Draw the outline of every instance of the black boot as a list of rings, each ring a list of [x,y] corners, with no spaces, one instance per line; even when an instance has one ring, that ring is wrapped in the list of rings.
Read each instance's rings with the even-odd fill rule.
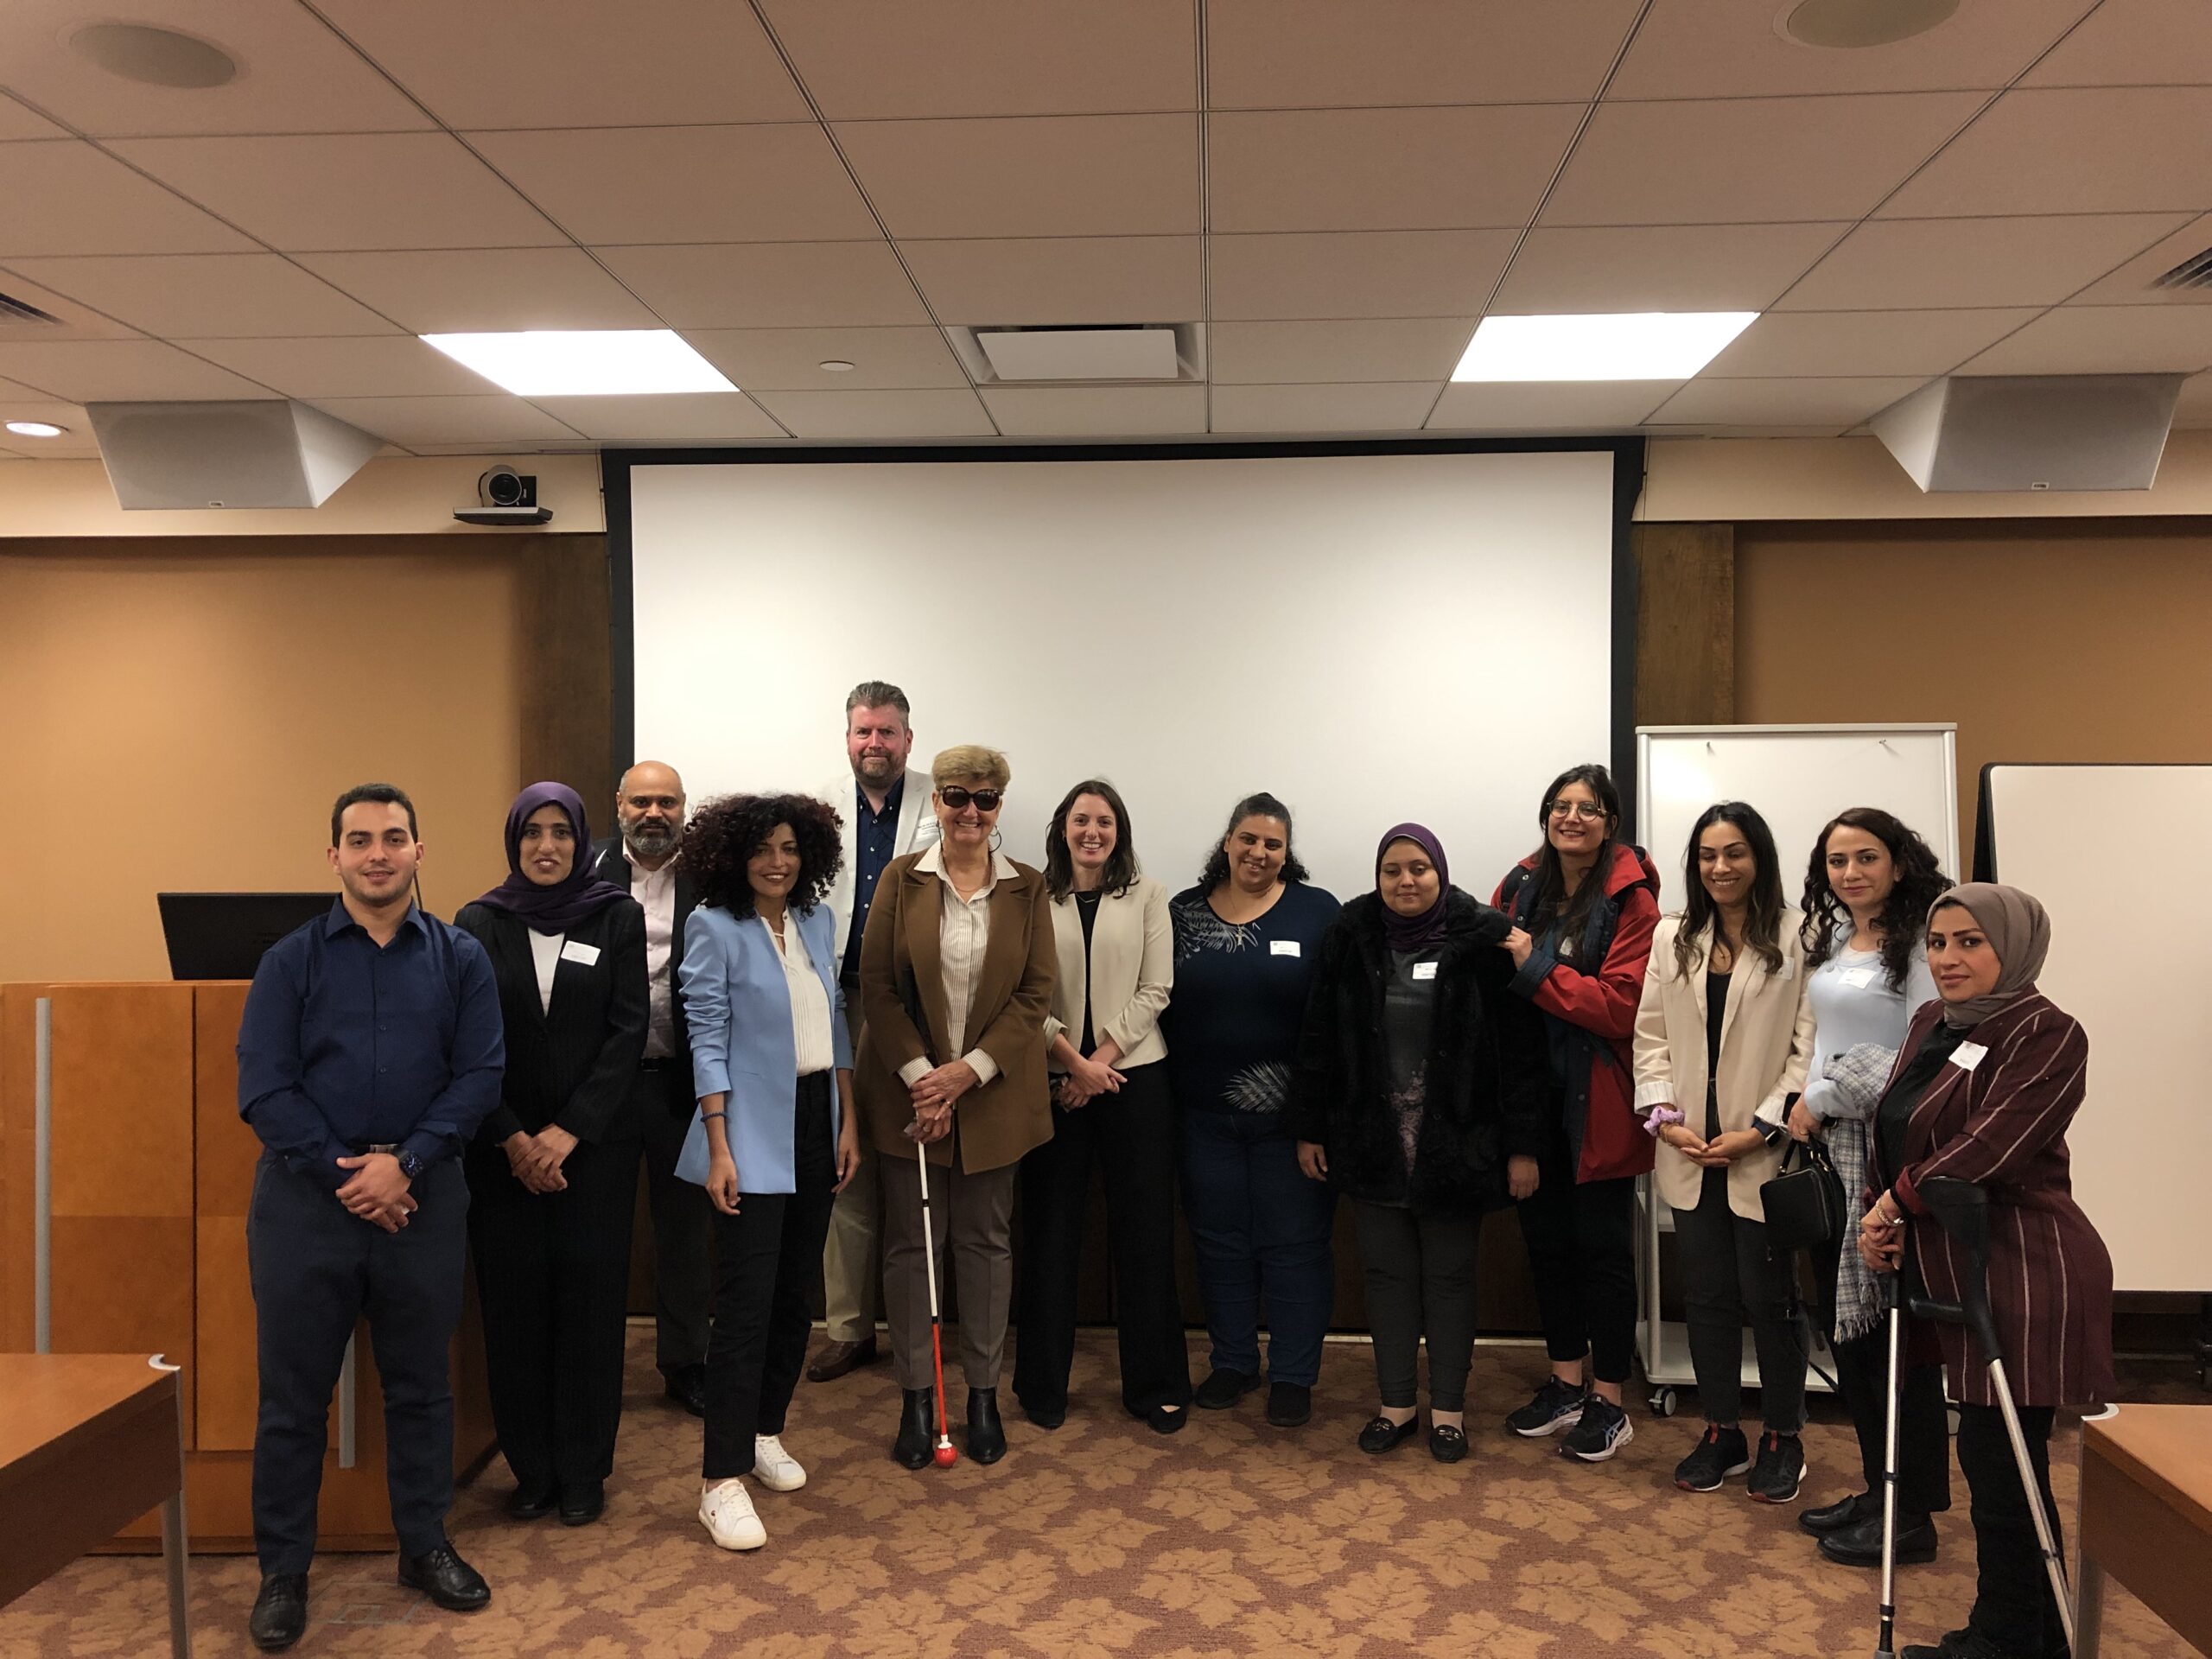
[[[997,1406],[995,1389],[969,1389],[968,1403],[966,1442],[969,1458],[976,1463],[985,1465],[995,1463],[1006,1454],[1007,1443]]]
[[[891,1452],[895,1460],[909,1470],[919,1470],[931,1463],[936,1431],[933,1393],[932,1389],[904,1389],[901,1422]]]

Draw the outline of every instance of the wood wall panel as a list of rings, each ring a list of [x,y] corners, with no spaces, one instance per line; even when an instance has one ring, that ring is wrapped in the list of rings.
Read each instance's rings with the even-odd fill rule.
[[[1637,567],[1635,721],[1639,726],[1729,723],[1736,719],[1735,527],[1728,524],[1639,524],[1631,530],[1631,548]]]
[[[55,1217],[191,1217],[194,1201],[192,993],[189,987],[152,985],[73,985],[56,989],[53,1018],[53,1210]]]
[[[610,574],[603,536],[533,538],[518,569],[522,640],[521,755],[523,782],[551,779],[566,783],[583,796],[595,836],[611,835],[618,764],[613,756]]]

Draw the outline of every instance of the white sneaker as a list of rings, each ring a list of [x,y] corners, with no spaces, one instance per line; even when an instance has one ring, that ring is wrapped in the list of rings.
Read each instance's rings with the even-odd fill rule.
[[[753,1472],[766,1489],[780,1493],[798,1490],[807,1483],[807,1472],[783,1447],[777,1435],[757,1435],[755,1442],[755,1463]]]
[[[760,1548],[767,1542],[766,1534],[754,1510],[750,1497],[740,1480],[734,1478],[721,1482],[702,1494],[698,1514],[717,1546],[734,1552]]]

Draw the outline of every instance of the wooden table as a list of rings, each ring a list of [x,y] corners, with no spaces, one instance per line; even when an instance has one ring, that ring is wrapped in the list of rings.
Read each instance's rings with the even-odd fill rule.
[[[190,1651],[186,1592],[187,1560],[180,1401],[176,1370],[141,1355],[0,1353],[0,1606],[16,1599],[157,1505],[162,1509],[172,1654],[185,1656]]]
[[[2126,1586],[2201,1653],[2212,1653],[2212,1407],[2126,1404],[2110,1416],[2084,1421],[2081,1474],[2080,1545],[2082,1556],[2075,1651],[2079,1659],[2095,1659],[2105,1576],[2108,1574]]]

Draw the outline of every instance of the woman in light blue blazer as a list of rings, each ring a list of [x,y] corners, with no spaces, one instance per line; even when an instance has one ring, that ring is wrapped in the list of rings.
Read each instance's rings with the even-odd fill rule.
[[[690,1034],[697,1112],[676,1167],[678,1176],[703,1185],[717,1212],[713,1322],[707,1361],[701,1520],[721,1548],[757,1549],[766,1539],[743,1478],[749,1474],[770,1491],[796,1491],[807,1478],[779,1440],[809,1340],[809,1293],[818,1270],[834,1199],[860,1164],[858,1126],[852,1107],[852,1057],[837,978],[834,919],[823,900],[842,859],[838,818],[829,806],[806,797],[734,796],[706,804],[688,829],[679,856],[700,897],[688,926],[679,983]]]

